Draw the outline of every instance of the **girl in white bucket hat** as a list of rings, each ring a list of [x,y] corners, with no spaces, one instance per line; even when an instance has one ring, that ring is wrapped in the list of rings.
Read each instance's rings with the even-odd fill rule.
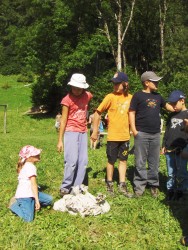
[[[86,84],[86,77],[82,74],[77,73],[73,74],[68,84],[69,85],[79,88],[83,89],[87,89],[89,86],[87,82]]]
[[[71,79],[68,83],[71,87],[71,92],[66,95],[61,101],[62,107],[62,115],[58,141],[57,148],[59,152],[64,151],[64,161],[65,165],[64,172],[64,177],[60,189],[60,196],[70,193],[72,186],[80,186],[83,182],[85,175],[88,162],[88,148],[87,143],[88,139],[87,136],[87,116],[88,104],[92,97],[92,94],[86,90],[89,86],[86,81],[86,77],[82,74],[77,73],[72,75]]]

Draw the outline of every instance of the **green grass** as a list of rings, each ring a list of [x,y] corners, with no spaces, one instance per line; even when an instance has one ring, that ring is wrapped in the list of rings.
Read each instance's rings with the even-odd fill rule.
[[[23,84],[16,82],[16,77],[4,77],[0,76],[0,104],[8,104],[7,127],[7,134],[3,134],[3,109],[0,109],[0,115],[2,126],[0,133],[0,170],[1,174],[0,183],[1,190],[0,201],[0,249],[30,250],[73,249],[126,249],[137,250],[141,249],[154,250],[171,250],[184,249],[179,242],[183,229],[186,230],[188,209],[187,204],[174,204],[169,206],[164,202],[165,194],[166,171],[165,160],[161,155],[160,179],[161,183],[160,195],[158,199],[153,199],[147,189],[145,195],[139,199],[128,199],[117,193],[115,198],[106,198],[111,206],[111,210],[106,214],[93,217],[82,218],[79,216],[73,216],[66,213],[58,212],[51,209],[43,209],[36,214],[35,220],[31,223],[26,223],[15,216],[6,208],[10,198],[14,195],[17,184],[17,175],[15,170],[18,157],[18,153],[21,147],[27,144],[32,144],[43,149],[41,161],[38,165],[38,183],[43,187],[45,192],[53,195],[55,201],[59,199],[58,192],[63,173],[63,155],[56,152],[57,134],[54,127],[54,117],[31,117],[22,114],[31,107],[30,97],[31,89]],[[104,184],[106,160],[105,145],[103,147],[94,151],[89,149],[89,162],[88,167],[89,191],[94,195],[100,192],[105,193],[105,182]],[[129,189],[132,190],[133,167],[134,159],[131,155],[128,161],[128,170],[127,172]],[[4,83],[9,83],[10,87],[6,89],[1,87]]]

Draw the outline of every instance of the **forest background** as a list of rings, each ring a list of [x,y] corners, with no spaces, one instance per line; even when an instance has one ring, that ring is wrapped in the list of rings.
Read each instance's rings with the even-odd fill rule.
[[[141,88],[140,79],[140,74],[147,70],[153,70],[163,77],[163,82],[160,86],[160,92],[166,98],[172,89],[181,89],[188,95],[187,81],[188,82],[187,66],[188,58],[188,1],[184,0],[123,0],[23,0],[1,0],[0,5],[0,73],[4,75],[19,74],[18,80],[32,82],[32,102],[33,106],[45,105],[50,111],[58,110],[61,98],[67,93],[67,83],[73,73],[84,73],[90,86],[90,91],[95,95],[90,108],[96,107],[105,95],[112,90],[109,81],[116,71],[124,71],[129,75],[130,92],[133,93]]]

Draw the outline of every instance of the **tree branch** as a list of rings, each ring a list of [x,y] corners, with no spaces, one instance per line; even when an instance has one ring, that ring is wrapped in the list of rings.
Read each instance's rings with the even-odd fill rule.
[[[131,21],[133,17],[134,7],[136,0],[133,0],[132,3],[131,11],[129,19],[126,27],[123,34],[122,39],[122,43],[124,39],[128,29]]]

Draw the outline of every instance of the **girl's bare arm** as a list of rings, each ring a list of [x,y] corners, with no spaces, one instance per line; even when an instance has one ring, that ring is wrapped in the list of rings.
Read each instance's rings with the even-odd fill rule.
[[[60,126],[58,141],[57,148],[58,152],[64,151],[63,150],[63,142],[62,142],[65,130],[66,125],[67,123],[69,108],[67,106],[63,106],[62,109],[62,114]]]
[[[32,190],[34,194],[35,202],[35,209],[38,210],[40,209],[40,206],[38,194],[38,187],[36,179],[36,176],[32,176],[31,178],[30,176]]]

